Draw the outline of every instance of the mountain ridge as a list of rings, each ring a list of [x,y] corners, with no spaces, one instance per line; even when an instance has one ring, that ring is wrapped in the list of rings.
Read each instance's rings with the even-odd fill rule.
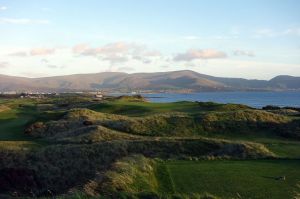
[[[33,78],[2,75],[0,73],[0,91],[26,91],[30,90],[39,91],[56,91],[60,92],[67,91],[78,91],[97,90],[120,91],[146,90],[149,91],[170,91],[189,90],[189,92],[212,91],[227,91],[250,90],[300,90],[300,77],[284,75],[280,75],[268,80],[249,79],[237,78],[217,77],[199,73],[191,70],[182,70],[180,71],[161,72],[149,73],[134,73],[130,74],[123,72],[107,72],[83,74],[77,74],[57,76]]]

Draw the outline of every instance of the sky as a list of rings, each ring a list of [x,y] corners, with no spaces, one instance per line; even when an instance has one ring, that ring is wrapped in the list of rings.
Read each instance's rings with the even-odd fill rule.
[[[109,0],[74,0],[70,1],[54,0],[0,0],[0,74],[29,77],[39,77],[86,73],[95,73],[108,71],[132,73],[145,72],[157,72],[181,70],[190,70],[209,75],[224,77],[240,77],[250,79],[270,79],[278,75],[287,75],[300,76],[300,0],[194,0]]]

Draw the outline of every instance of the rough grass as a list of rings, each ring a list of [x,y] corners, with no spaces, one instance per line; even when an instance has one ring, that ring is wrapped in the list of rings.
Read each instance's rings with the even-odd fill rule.
[[[109,181],[108,185],[117,185],[116,191],[120,189],[133,193],[119,192],[118,198],[132,198],[137,197],[152,198],[158,194],[167,198],[211,198],[202,194],[207,192],[222,196],[198,185],[203,181],[202,170],[208,171],[206,178],[211,181],[209,187],[221,187],[225,185],[226,191],[231,190],[226,184],[229,178],[229,185],[241,190],[243,199],[253,193],[244,187],[254,187],[242,182],[244,189],[235,184],[230,184],[231,175],[238,179],[240,173],[246,171],[244,178],[262,185],[263,192],[268,183],[254,175],[256,170],[258,174],[265,174],[275,175],[286,165],[288,172],[294,172],[291,160],[282,160],[281,164],[270,161],[230,161],[224,166],[218,166],[227,161],[201,161],[197,162],[189,161],[191,167],[180,162],[177,175],[181,174],[178,179],[182,178],[186,184],[178,191],[178,182],[171,176],[175,175],[170,166],[173,162],[158,164],[152,160],[143,157],[139,158],[117,160],[126,156],[134,154],[142,154],[146,157],[151,158],[200,160],[207,159],[255,159],[280,157],[299,158],[300,145],[298,141],[290,141],[299,135],[299,119],[253,109],[243,105],[190,102],[164,103],[149,103],[142,100],[130,99],[125,98],[101,102],[93,102],[90,98],[78,96],[74,98],[70,96],[50,99],[34,100],[27,99],[5,100],[0,103],[11,109],[0,112],[0,140],[9,140],[0,142],[0,171],[7,168],[28,170],[28,179],[34,179],[38,182],[30,185],[22,182],[22,178],[10,179],[17,185],[9,191],[16,190],[28,195],[32,189],[37,196],[47,194],[47,188],[55,194],[65,193],[71,189],[85,186],[90,189],[99,187],[105,171],[116,161],[110,174],[106,176]],[[28,134],[51,140],[51,145],[45,144],[28,135],[23,134],[25,128],[37,121],[36,129]],[[283,130],[298,135],[288,139],[276,131]],[[192,196],[185,191],[189,188],[201,191]],[[113,179],[123,179],[123,182],[132,182],[125,185]],[[89,107],[96,111],[80,108],[76,107]],[[145,189],[152,193],[139,193]],[[213,171],[207,169],[214,168],[213,163],[217,163]],[[219,182],[212,181],[219,176]],[[52,145],[59,141],[60,145]],[[232,174],[236,169],[239,173]],[[146,165],[152,165],[150,170]],[[87,197],[83,194],[77,197]],[[300,161],[294,160],[298,165]],[[273,190],[276,185],[271,185]],[[39,150],[27,150],[34,148]],[[296,177],[299,173],[293,173]],[[260,192],[259,187],[255,191]],[[215,139],[221,137],[226,139]],[[84,124],[88,120],[88,125]],[[262,196],[257,194],[253,196]]]
[[[7,106],[5,105],[1,105],[0,103],[0,112],[2,112],[10,110],[11,109]]]
[[[89,196],[93,196],[101,194],[103,196],[115,198],[166,198],[179,198],[190,199],[194,198],[203,199],[216,199],[216,197],[210,194],[190,193],[180,193],[176,192],[176,195],[174,189],[169,189],[172,183],[168,174],[165,174],[165,169],[164,165],[160,159],[155,160],[147,158],[141,155],[133,155],[121,159],[115,162],[110,169],[106,172],[104,176],[100,182],[92,181],[87,184],[84,189]]]
[[[42,144],[43,143],[28,141],[0,141],[0,151],[5,151],[3,150],[10,151],[22,151],[31,150],[40,147]]]
[[[266,130],[264,131],[271,130],[276,130],[280,125],[285,124],[292,120],[287,117],[271,113],[265,111],[257,110],[240,110],[236,111],[218,112],[209,113],[203,116],[202,121],[201,121],[206,131],[221,132],[221,131],[230,132],[234,131],[247,132],[251,132],[255,133],[255,131]]]
[[[224,198],[271,198],[273,199],[292,198],[299,189],[300,188],[296,186],[300,179],[300,160],[258,160],[256,161],[197,161],[173,161],[164,163],[166,168],[165,172],[169,173],[169,175],[174,184],[174,188],[176,192],[181,193],[203,192],[205,191]],[[276,180],[280,176],[285,176],[287,180]],[[168,186],[168,184],[164,184],[164,186]]]
[[[122,115],[111,114],[98,112],[87,109],[73,109],[67,113],[62,120],[46,123],[44,127],[36,130],[39,132],[32,131],[32,134],[40,134],[43,136],[52,136],[67,131],[71,131],[85,126],[84,121],[89,121],[94,125],[104,126],[109,129],[136,135],[157,136],[197,136],[202,135],[206,136],[212,133],[217,135],[220,134],[235,134],[240,135],[254,134],[258,135],[264,131],[269,133],[269,135],[274,137],[278,135],[289,137],[296,137],[300,135],[297,129],[299,124],[288,117],[258,110],[245,110],[221,112],[214,112],[204,113],[200,115],[190,115],[185,113],[175,112],[163,113],[140,117],[130,117]]]
[[[32,118],[27,116],[20,116],[19,113],[21,113],[17,110],[11,110],[9,111],[1,112],[0,115],[0,127],[1,125],[0,132],[0,139],[3,140],[20,140],[25,139],[25,137],[22,132],[24,127]]]
[[[94,179],[97,179],[98,173],[104,172],[109,165],[118,159],[133,154],[142,154],[147,157],[172,158],[182,158],[186,159],[191,158],[195,159],[202,158],[236,158],[240,159],[251,158],[272,158],[272,154],[263,147],[258,144],[244,143],[236,143],[222,140],[202,139],[167,139],[162,140],[120,141],[107,142],[103,142],[95,144],[83,144],[73,145],[67,144],[47,146],[35,151],[17,151],[19,152],[0,151],[0,172],[7,174],[7,171],[1,169],[7,169],[21,170],[24,175],[21,179],[15,177],[14,172],[3,180],[0,174],[0,181],[6,185],[7,181],[12,182],[12,186],[7,187],[3,190],[0,190],[0,193],[15,192],[21,193],[27,195],[32,192],[37,195],[47,194],[48,190],[56,194],[64,193],[68,190],[77,186],[82,186]],[[135,187],[138,191],[148,184],[140,185],[147,182],[143,181],[136,184],[134,183],[131,188]],[[134,176],[135,174],[142,175],[142,173],[136,172],[130,176]],[[135,162],[131,162],[126,168],[128,168]],[[136,165],[141,165],[138,161]],[[25,183],[25,179],[30,182]],[[102,175],[99,175],[100,180]]]
[[[123,140],[135,140],[142,139],[141,137],[116,131],[106,128],[102,126],[92,126],[88,127],[85,127],[79,128],[75,130],[62,133],[55,136],[51,137],[51,140],[55,140],[67,142],[72,143],[92,143],[104,141]]]
[[[95,111],[108,113],[124,115],[131,116],[143,116],[151,114],[163,113],[174,112],[178,112],[192,114],[197,114],[210,111],[226,111],[243,110],[252,109],[249,107],[244,105],[234,104],[221,104],[210,102],[190,102],[186,101],[169,103],[156,103],[136,101],[118,100],[112,101],[105,101],[105,102],[89,106],[88,108]]]
[[[270,135],[270,133],[262,132],[259,135],[255,134],[235,134],[231,133],[219,135],[210,135],[211,138],[216,138],[235,141],[240,142],[247,141],[259,143],[263,144],[265,146],[278,157],[283,158],[295,159],[299,159],[300,157],[300,142],[298,141],[285,138],[278,136],[273,137],[275,136]]]
[[[298,142],[292,142],[290,141],[286,142],[282,142],[275,140],[271,142],[263,142],[264,145],[277,156],[281,158],[289,158],[300,159],[300,143]]]
[[[105,180],[101,185],[102,190],[109,193],[118,191],[125,192],[133,193],[146,192],[156,192],[158,187],[154,170],[155,170],[155,163],[153,160],[145,158],[146,157],[139,155],[127,157],[120,160],[114,163],[110,171],[106,172],[105,177],[104,175]]]

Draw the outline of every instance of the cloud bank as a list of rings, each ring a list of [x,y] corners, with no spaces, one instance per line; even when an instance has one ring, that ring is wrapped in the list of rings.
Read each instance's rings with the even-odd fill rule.
[[[202,49],[204,50],[196,49],[190,49],[184,53],[180,53],[176,55],[173,59],[175,61],[191,61],[197,59],[212,59],[221,58],[225,58],[228,56],[224,52],[213,49]]]
[[[161,52],[154,50],[149,50],[145,45],[133,43],[123,42],[117,42],[113,43],[110,43],[102,46],[96,47],[91,47],[87,44],[80,44],[73,46],[72,51],[74,54],[84,56],[92,56],[105,61],[109,61],[111,65],[118,63],[124,63],[129,61],[130,60],[135,60],[139,61],[143,63],[151,63],[151,59],[157,58],[162,56]]]
[[[55,49],[53,48],[34,48],[36,49],[32,49],[30,52],[30,55],[33,56],[46,55],[50,55],[55,53]]]
[[[234,50],[233,53],[235,56],[243,56],[254,57],[255,56],[254,52],[250,51],[246,51],[237,49],[238,50]]]

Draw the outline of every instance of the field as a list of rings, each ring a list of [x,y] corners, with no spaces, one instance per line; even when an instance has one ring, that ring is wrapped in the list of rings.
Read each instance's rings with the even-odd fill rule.
[[[299,114],[292,116],[274,113],[236,104],[222,104],[197,102],[151,103],[140,97],[131,97],[109,98],[97,102],[90,96],[66,95],[57,97],[38,99],[0,99],[0,182],[3,186],[0,195],[6,197],[17,193],[22,196],[32,196],[49,197],[53,195],[59,196],[64,194],[63,198],[72,198],[76,196],[67,194],[71,188],[84,198],[112,195],[116,197],[135,197],[139,198],[148,197],[169,198],[174,196],[181,198],[204,198],[208,196],[222,198],[292,198],[299,195],[300,169]],[[286,180],[277,180],[281,176],[285,176]]]
[[[171,184],[162,182],[162,186],[169,188],[166,190],[172,190],[176,193],[201,193],[208,192],[216,196],[223,198],[270,198],[274,199],[289,198],[293,198],[296,192],[300,191],[299,183],[300,183],[300,160],[270,160],[240,161],[234,160],[230,161],[226,160],[213,160],[211,161],[172,161],[164,163],[161,166],[165,167],[165,171],[170,177]],[[285,176],[287,180],[277,180],[277,178],[281,176]]]

